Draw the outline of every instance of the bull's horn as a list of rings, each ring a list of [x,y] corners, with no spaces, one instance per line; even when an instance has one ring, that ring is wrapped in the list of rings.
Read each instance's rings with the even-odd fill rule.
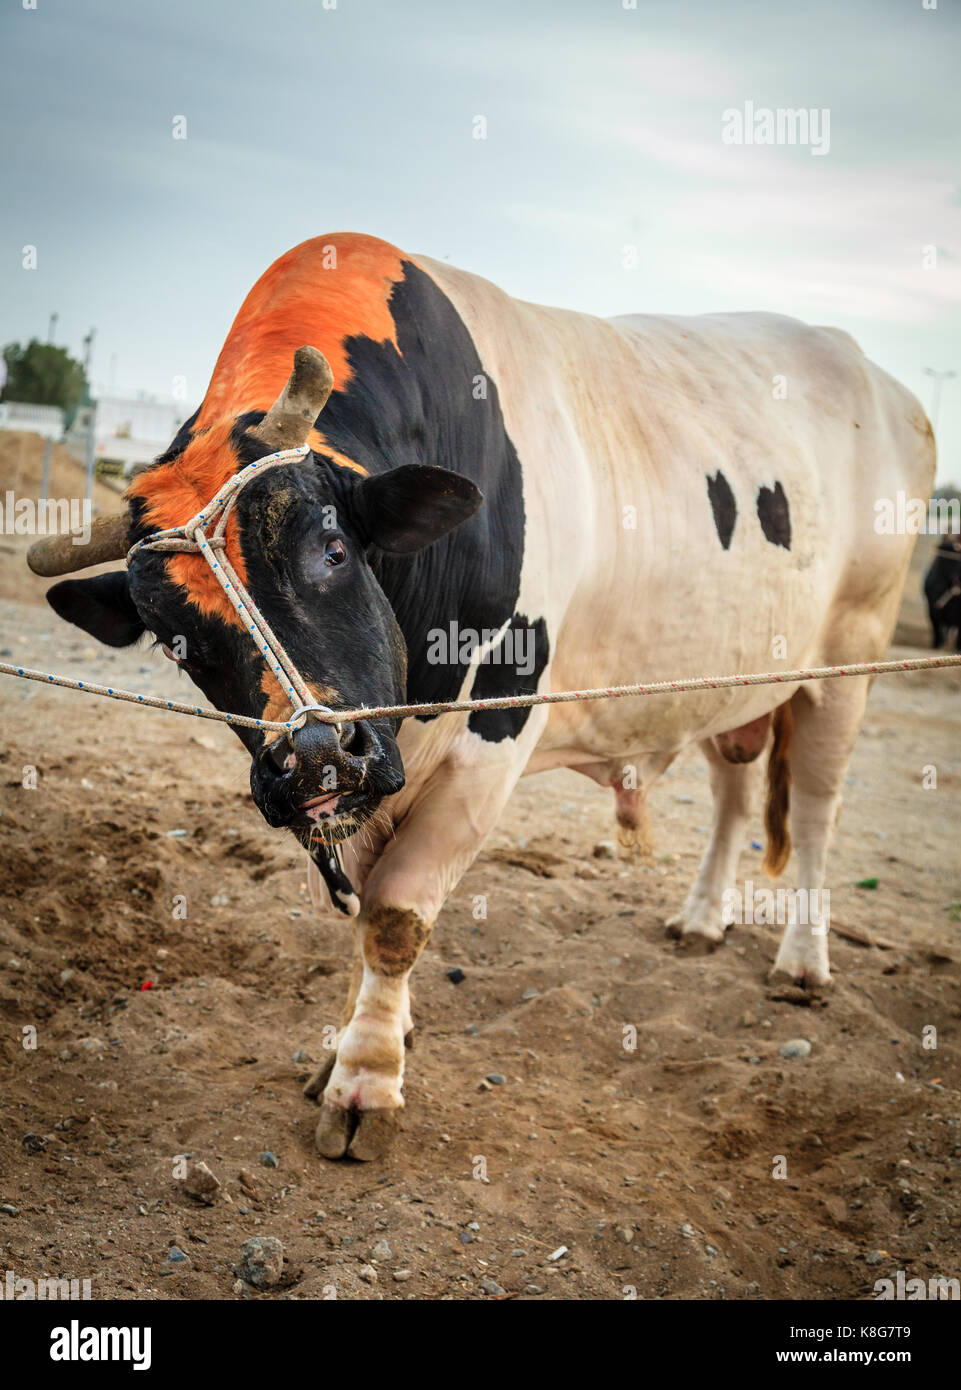
[[[297,447],[304,444],[333,387],[333,375],[327,360],[317,349],[310,346],[302,346],[294,353],[294,368],[284,388],[259,425],[251,429],[250,433],[271,448],[277,450]]]
[[[128,548],[129,513],[125,510],[96,518],[91,522],[89,542],[75,545],[73,536],[68,533],[44,538],[34,543],[27,552],[27,563],[34,574],[49,577],[65,574],[124,557]]]

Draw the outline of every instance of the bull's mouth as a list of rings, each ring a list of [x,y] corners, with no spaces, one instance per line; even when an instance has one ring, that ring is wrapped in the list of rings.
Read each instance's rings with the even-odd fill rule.
[[[311,840],[321,840],[330,843],[347,839],[371,819],[380,803],[381,798],[362,791],[351,791],[319,794],[298,804],[285,821],[286,827],[301,835],[306,833]]]

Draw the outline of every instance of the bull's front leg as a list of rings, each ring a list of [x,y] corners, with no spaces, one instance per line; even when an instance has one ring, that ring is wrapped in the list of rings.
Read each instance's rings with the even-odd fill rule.
[[[316,1137],[317,1147],[328,1158],[338,1158],[348,1153],[356,1159],[380,1158],[389,1145],[403,1098],[405,1039],[411,1028],[408,981],[412,968],[429,937],[433,925],[416,910],[377,903],[363,910],[357,924],[357,950],[345,1017],[332,1067],[308,1085],[308,1094],[319,1094],[325,1078]]]
[[[328,1158],[378,1159],[388,1148],[404,1101],[405,1038],[411,1031],[409,977],[427,942],[444,901],[471,863],[504,806],[527,758],[523,747],[505,747],[498,758],[489,755],[478,765],[461,756],[444,765],[422,790],[370,872],[361,892],[361,912],[356,921],[355,959],[345,1018],[333,1064],[308,1082],[307,1093],[320,1098],[321,1114],[316,1131],[316,1146]]]

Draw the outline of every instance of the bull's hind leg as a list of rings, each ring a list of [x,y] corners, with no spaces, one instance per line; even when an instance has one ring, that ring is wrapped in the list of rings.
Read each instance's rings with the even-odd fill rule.
[[[735,885],[739,858],[745,841],[747,827],[758,806],[764,774],[764,759],[747,762],[731,762],[719,752],[712,739],[701,744],[709,765],[710,779],[713,796],[713,822],[710,839],[693,886],[680,913],[670,919],[667,924],[670,933],[687,941],[698,939],[713,943],[721,942],[724,932],[724,893]]]
[[[806,986],[823,986],[830,982],[828,931],[823,894],[827,854],[838,815],[846,769],[862,719],[869,687],[865,678],[820,682],[817,691],[803,686],[791,700],[794,726],[791,751],[791,837],[796,853],[799,910],[785,928],[772,973]]]

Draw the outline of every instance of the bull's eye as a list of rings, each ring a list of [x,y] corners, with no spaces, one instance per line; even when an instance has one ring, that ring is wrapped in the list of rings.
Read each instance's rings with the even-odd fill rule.
[[[324,560],[328,565],[335,566],[342,564],[347,558],[347,551],[343,542],[339,539],[333,539],[327,542],[324,552]]]

